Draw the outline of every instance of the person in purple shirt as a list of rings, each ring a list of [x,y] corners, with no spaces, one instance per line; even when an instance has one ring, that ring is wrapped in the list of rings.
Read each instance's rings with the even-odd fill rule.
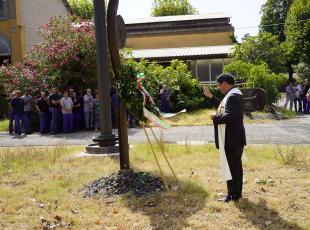
[[[170,91],[166,85],[163,85],[162,89],[160,90],[161,100],[160,102],[161,106],[161,111],[167,113],[171,112],[170,111],[170,104],[169,102],[171,93],[170,92]]]

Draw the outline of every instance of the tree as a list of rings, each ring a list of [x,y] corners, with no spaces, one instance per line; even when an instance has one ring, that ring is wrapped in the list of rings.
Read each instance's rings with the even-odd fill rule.
[[[300,78],[304,80],[306,79],[310,79],[310,68],[309,64],[303,63],[299,63],[298,65],[294,66],[294,69],[298,76]]]
[[[233,55],[234,59],[258,65],[265,62],[270,70],[276,73],[285,72],[286,70],[285,65],[286,61],[289,56],[289,50],[286,43],[280,43],[277,38],[277,36],[275,36],[270,33],[265,32],[261,32],[256,36],[246,37],[240,45],[235,45],[235,49]]]
[[[286,22],[285,29],[285,34],[287,38],[288,43],[292,46],[297,55],[300,57],[300,61],[310,64],[310,0],[299,0],[293,2],[289,11]]]
[[[278,37],[280,42],[286,42],[285,27],[285,22],[291,5],[294,0],[267,0],[267,2],[263,5],[261,10],[262,14],[260,29],[261,32],[269,32]],[[292,80],[294,71],[293,66],[299,62],[299,57],[294,51],[289,44],[284,44],[290,52],[287,58],[285,65],[288,71],[289,79]]]
[[[284,85],[287,79],[285,75],[281,73],[279,74],[272,73],[267,67],[266,63],[264,63],[257,65],[245,62],[238,60],[240,61],[233,61],[224,67],[223,73],[230,73],[237,77],[237,79],[243,82],[248,83],[254,83],[255,87],[263,88],[267,92],[268,104],[274,103],[279,97],[278,88]]]
[[[152,16],[156,17],[161,16],[180,15],[188,15],[197,14],[198,12],[189,2],[188,0],[154,0],[153,5],[152,12]]]
[[[260,31],[263,32],[268,32],[273,34],[274,35],[278,36],[278,38],[280,42],[284,42],[286,40],[285,31],[285,21],[290,7],[292,3],[292,0],[267,0],[267,1],[262,7],[261,12],[262,14],[260,26]]]
[[[84,19],[91,19],[94,17],[94,13],[93,4],[92,0],[69,0],[70,7],[72,8],[73,12],[75,15]]]

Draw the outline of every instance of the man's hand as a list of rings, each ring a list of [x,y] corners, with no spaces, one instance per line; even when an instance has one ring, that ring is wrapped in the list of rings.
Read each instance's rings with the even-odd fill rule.
[[[204,88],[204,92],[205,96],[211,99],[213,96],[213,95],[210,91],[208,87],[208,86],[205,85]]]
[[[212,113],[210,117],[211,119],[212,121],[216,115],[216,113]]]

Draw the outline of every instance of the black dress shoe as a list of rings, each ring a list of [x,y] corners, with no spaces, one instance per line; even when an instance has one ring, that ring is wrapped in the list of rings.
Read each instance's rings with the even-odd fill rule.
[[[238,202],[240,198],[240,196],[236,195],[228,195],[222,198],[218,199],[218,201],[223,202],[228,202],[233,201]]]
[[[224,197],[218,199],[218,201],[223,202],[229,202],[233,200],[232,198],[234,198],[230,195],[228,195]]]

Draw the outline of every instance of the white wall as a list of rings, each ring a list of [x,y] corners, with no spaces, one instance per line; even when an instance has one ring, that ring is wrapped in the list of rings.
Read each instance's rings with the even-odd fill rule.
[[[39,27],[44,24],[48,22],[51,17],[58,16],[64,16],[69,15],[69,12],[62,0],[20,0],[21,20],[22,23],[25,28],[26,50],[32,48],[32,46],[40,41],[40,37],[37,32]]]

